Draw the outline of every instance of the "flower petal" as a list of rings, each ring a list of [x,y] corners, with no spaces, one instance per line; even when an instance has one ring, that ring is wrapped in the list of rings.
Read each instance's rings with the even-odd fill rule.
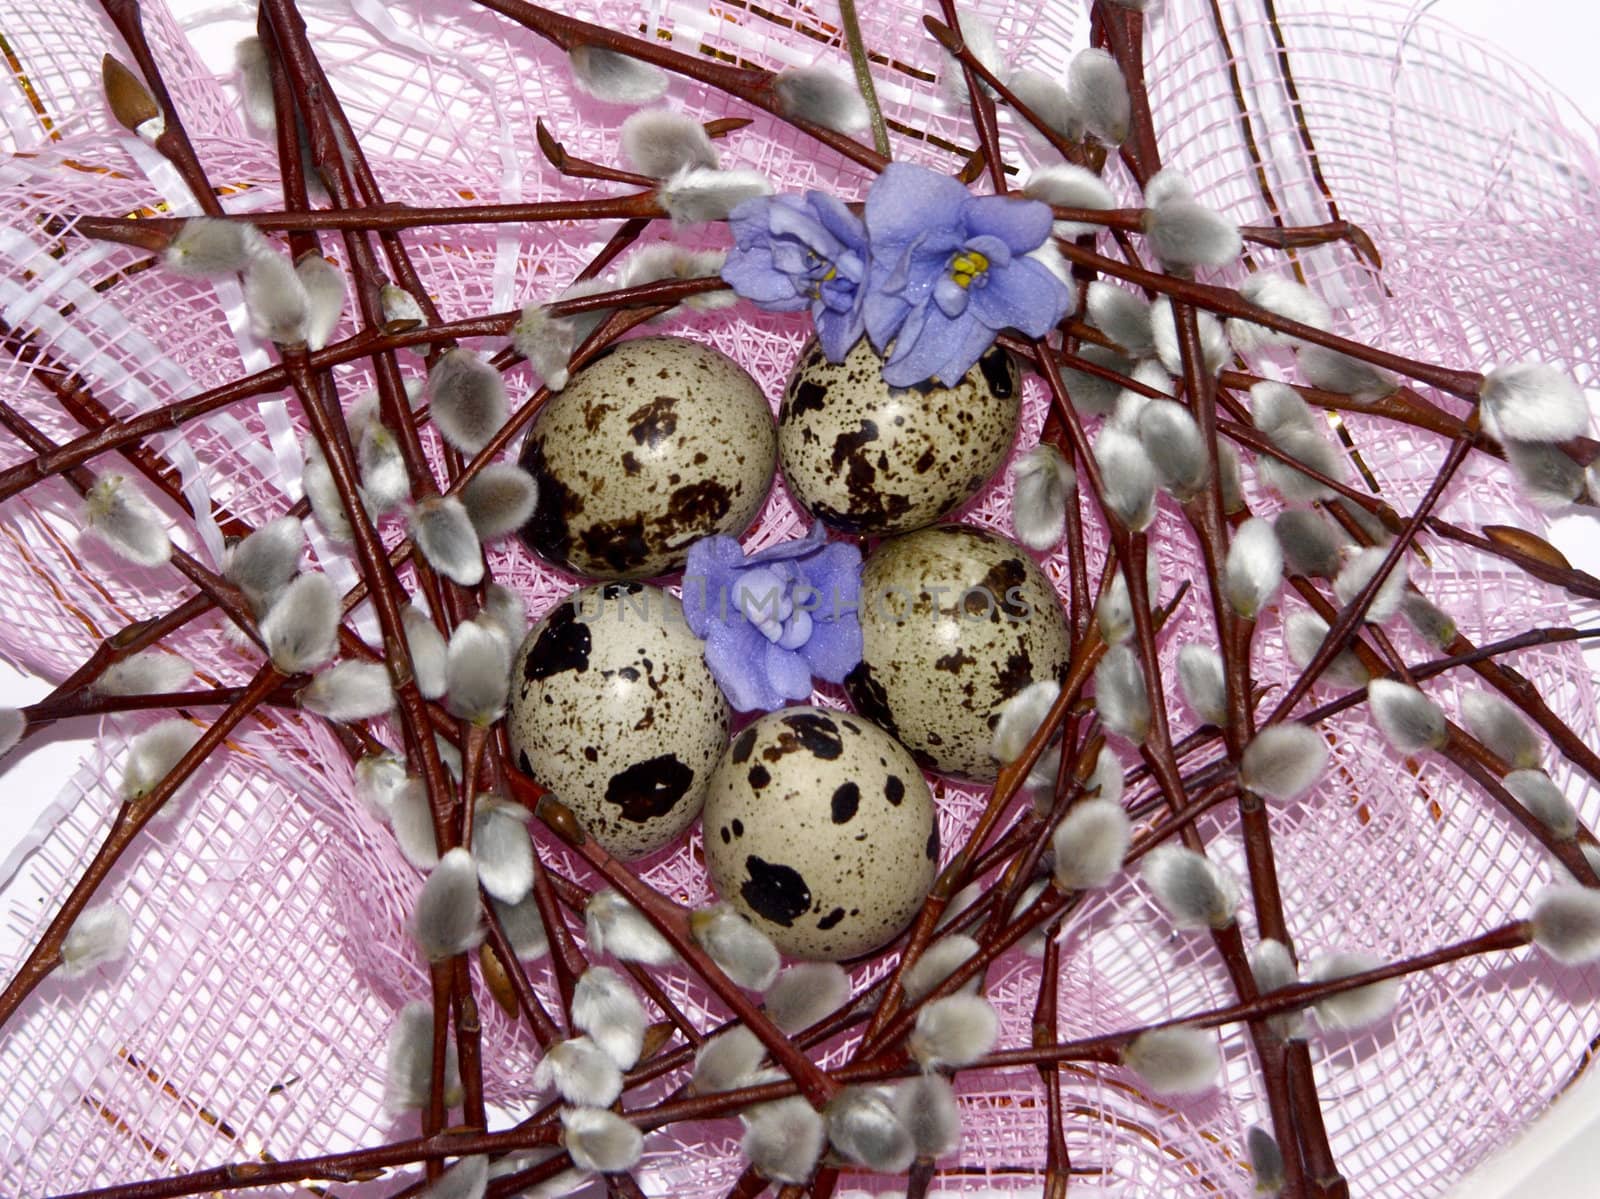
[[[842,682],[845,676],[860,663],[863,652],[863,634],[855,612],[846,612],[836,620],[825,619],[829,609],[826,605],[813,613],[813,629],[811,637],[799,652],[803,655],[813,676],[832,683]]]
[[[1033,337],[1043,336],[1062,319],[1071,300],[1071,294],[1046,267],[1032,259],[1022,258],[1000,271],[990,271],[984,287],[972,289],[971,306],[972,315],[991,329],[1015,328]]]
[[[926,168],[904,163],[891,163],[882,173],[869,191],[865,208],[865,228],[875,246],[911,241],[933,229],[955,227],[965,206],[971,198],[967,189],[954,179]]]
[[[771,690],[764,667],[767,642],[753,625],[741,620],[715,623],[706,639],[705,659],[714,677],[734,709],[741,711],[768,710],[781,704],[770,702]]]
[[[988,235],[998,238],[1016,255],[1024,254],[1042,244],[1051,233],[1053,214],[1048,206],[1037,201],[995,196],[981,196],[970,199],[964,214],[967,229],[970,235]]]
[[[809,697],[813,690],[811,669],[805,658],[795,651],[781,648],[776,644],[768,643],[762,656],[767,682],[778,702],[770,705],[774,708],[795,700],[803,700]]]

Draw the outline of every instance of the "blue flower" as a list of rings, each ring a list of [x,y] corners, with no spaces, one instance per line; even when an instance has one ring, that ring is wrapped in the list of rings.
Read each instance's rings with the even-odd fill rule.
[[[735,240],[720,276],[738,294],[773,312],[810,309],[820,344],[830,361],[841,362],[863,333],[861,306],[868,256],[866,231],[860,219],[834,197],[812,190],[802,196],[790,195],[763,196],[744,201],[730,213],[729,224]]]
[[[898,163],[888,166],[867,195],[865,219],[872,255],[863,314],[867,336],[881,353],[893,343],[882,375],[891,386],[909,387],[932,378],[948,386],[956,383],[990,346],[1001,329],[1014,328],[1031,337],[1045,336],[1069,311],[1073,295],[1047,266],[1029,255],[1051,237],[1052,211],[1043,203],[997,196],[974,196],[956,180],[921,167]]]
[[[861,554],[852,544],[827,541],[819,523],[802,539],[777,544],[747,557],[735,538],[720,535],[704,538],[691,547],[683,580],[683,606],[688,627],[705,642],[705,660],[732,705],[740,711],[774,710],[811,695],[814,677],[837,683],[861,661],[863,639],[856,610],[859,599]]]

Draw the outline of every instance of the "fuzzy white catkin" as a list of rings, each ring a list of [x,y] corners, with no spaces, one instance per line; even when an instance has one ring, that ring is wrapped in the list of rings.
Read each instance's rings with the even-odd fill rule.
[[[647,1020],[643,1005],[624,979],[614,971],[602,966],[592,966],[584,972],[575,985],[572,1003],[572,1018],[575,1027],[587,1034],[612,1060],[620,1070],[629,1070],[636,1064],[641,1053]]]
[[[870,116],[860,92],[854,82],[827,68],[814,66],[780,71],[771,83],[781,112],[786,116],[803,120],[847,134],[864,130],[870,124]]]
[[[1286,944],[1273,939],[1265,939],[1251,951],[1249,960],[1252,976],[1259,990],[1264,994],[1294,985],[1300,982],[1298,968]],[[1269,1023],[1284,1039],[1305,1039],[1308,1027],[1305,1012],[1299,1008],[1269,1018]]]
[[[83,520],[86,529],[124,559],[138,566],[153,567],[167,562],[171,555],[171,543],[160,513],[125,477],[117,474],[107,474],[100,477],[86,492],[83,507]]]
[[[1543,771],[1532,769],[1519,769],[1508,773],[1502,781],[1507,791],[1561,839],[1569,839],[1576,835],[1578,827],[1578,817],[1574,806]]]
[[[1227,714],[1224,668],[1220,653],[1212,647],[1189,643],[1179,650],[1177,662],[1179,690],[1187,703],[1203,723],[1219,726],[1226,724]]]
[[[497,900],[490,901],[514,955],[521,960],[535,960],[548,953],[548,936],[534,896],[530,893],[517,903],[505,904]]]
[[[1119,873],[1131,839],[1131,823],[1126,813],[1114,798],[1101,797],[1081,801],[1071,808],[1052,834],[1054,877],[1057,887],[1066,892],[1104,887]]]
[[[124,956],[131,937],[132,923],[129,913],[112,901],[84,909],[68,930],[60,949],[61,964],[57,971],[66,979],[81,977],[97,966],[118,960]]]
[[[1117,645],[1110,648],[1095,671],[1095,702],[1102,721],[1109,730],[1135,743],[1141,742],[1148,733],[1151,711],[1143,670],[1137,655],[1126,645]]]
[[[463,587],[474,587],[483,579],[484,565],[481,545],[463,504],[456,497],[436,496],[424,500],[413,508],[409,522],[410,533],[418,549],[435,569]]]
[[[307,340],[311,318],[311,299],[295,267],[285,255],[270,250],[253,255],[244,269],[243,296],[252,331],[258,336],[282,345],[302,343]]]
[[[643,1151],[643,1136],[635,1126],[612,1112],[596,1107],[562,1108],[563,1142],[575,1165],[582,1169],[602,1173],[615,1173],[628,1170],[638,1163]]]
[[[1087,129],[1102,141],[1110,145],[1121,145],[1131,130],[1132,107],[1125,79],[1118,62],[1107,52],[1096,47],[1079,52],[1069,64],[1067,89],[1074,110]]]
[[[810,1178],[825,1146],[827,1134],[824,1119],[803,1097],[794,1096],[779,1101],[760,1105],[744,1114],[745,1129],[740,1150],[763,1177],[779,1183],[802,1184]]]
[[[1382,547],[1373,546],[1356,552],[1350,556],[1334,580],[1333,588],[1340,605],[1348,605],[1364,589],[1388,556],[1389,551]],[[1364,620],[1380,624],[1390,619],[1398,612],[1406,590],[1407,577],[1403,564],[1397,562],[1374,594],[1364,613]]]
[[[903,974],[901,984],[907,1003],[915,1003],[934,990],[962,965],[978,952],[979,946],[971,937],[960,934],[949,934],[932,943]],[[981,982],[981,973],[969,981],[962,990],[975,990]]]
[[[1176,927],[1181,929],[1224,928],[1233,923],[1239,899],[1239,883],[1227,870],[1204,856],[1186,848],[1167,845],[1159,847],[1146,856],[1142,872],[1143,879]]]
[[[223,572],[226,578],[240,588],[258,616],[269,609],[273,600],[295,577],[304,544],[304,531],[299,518],[285,515],[268,522],[254,530],[233,546],[227,557]]]
[[[473,854],[481,886],[489,895],[506,903],[517,903],[529,894],[533,884],[534,867],[532,846],[527,827],[528,814],[526,809],[493,796],[479,797],[474,813]]]
[[[1345,542],[1340,532],[1320,513],[1310,510],[1288,510],[1279,514],[1273,523],[1289,572],[1311,578],[1333,578],[1341,568],[1340,552]]]
[[[1036,70],[1022,68],[1013,72],[1006,82],[1013,94],[1047,130],[1068,141],[1082,141],[1083,127],[1067,89],[1054,78]],[[1030,143],[1040,148],[1041,155],[1048,142],[1029,122],[1018,120]],[[1071,239],[1081,235],[1085,231],[1082,226],[1061,227],[1071,223],[1057,222],[1056,235]],[[1080,204],[1073,202],[1046,200],[1063,206],[1106,208],[1113,204]]]
[[[1297,358],[1301,373],[1307,382],[1320,389],[1348,396],[1358,402],[1370,403],[1392,393],[1399,382],[1392,373],[1341,353],[1318,345],[1302,344],[1297,349]]]
[[[729,905],[720,904],[693,913],[690,918],[690,927],[695,939],[716,964],[736,984],[750,990],[763,991],[774,982],[781,964],[779,956],[770,939]]]
[[[474,948],[482,939],[484,931],[480,921],[477,869],[471,853],[458,846],[444,854],[431,872],[416,900],[411,925],[412,936],[429,961],[440,961]]]
[[[1135,1038],[1123,1052],[1123,1063],[1138,1074],[1150,1088],[1160,1094],[1193,1094],[1212,1089],[1221,1068],[1214,1035],[1201,1030],[1181,1027],[1152,1029]]]
[[[1400,980],[1396,978],[1370,984],[1326,997],[1312,1005],[1319,1025],[1326,1029],[1345,1030],[1363,1027],[1385,1019],[1393,1009],[1399,993]],[[1334,981],[1375,969],[1384,964],[1382,960],[1369,954],[1354,952],[1337,952],[1316,959],[1307,966],[1306,981],[1313,983]]]
[[[429,372],[427,386],[432,420],[446,441],[464,453],[473,454],[482,449],[506,421],[508,408],[503,379],[498,371],[474,351],[459,347],[448,351],[438,358]]]
[[[876,1089],[865,1087],[846,1087],[828,1104],[825,1114],[828,1138],[835,1150],[848,1160],[872,1170],[884,1173],[901,1173],[909,1167],[916,1153],[908,1130],[897,1116],[888,1099]]]
[[[1462,720],[1469,732],[1492,752],[1516,769],[1529,770],[1539,765],[1543,755],[1543,747],[1535,730],[1514,706],[1498,695],[1475,689],[1467,692],[1461,696]]]
[[[512,463],[492,463],[486,467],[463,488],[461,497],[468,516],[481,541],[485,542],[517,531],[532,515],[538,499],[537,483],[527,471]]]
[[[1119,568],[1113,576],[1105,595],[1097,604],[1095,611],[1096,622],[1102,636],[1108,644],[1116,645],[1128,640],[1134,632],[1133,610],[1130,592],[1124,572]],[[1154,602],[1160,590],[1160,569],[1157,557],[1154,553],[1147,555],[1146,588],[1148,597]]]
[[[1327,623],[1316,613],[1303,611],[1292,614],[1285,623],[1285,645],[1291,661],[1302,670],[1308,666],[1325,640],[1329,631]],[[1367,684],[1370,674],[1351,650],[1344,650],[1335,655],[1323,671],[1319,681],[1350,688],[1361,687]]]
[[[420,694],[426,699],[436,699],[444,694],[447,686],[447,647],[443,635],[429,616],[413,605],[409,605],[403,610],[402,621],[415,678]]]
[[[667,90],[669,78],[661,68],[625,54],[595,46],[579,45],[569,50],[569,63],[574,81],[582,92],[604,102],[632,106],[647,104],[659,99]]]
[[[999,1038],[999,1017],[988,1001],[977,995],[956,994],[930,1002],[919,1011],[913,1032],[908,1040],[908,1048],[912,1056],[926,1068],[962,1068],[971,1065],[993,1049]]]
[[[1028,685],[1003,704],[994,727],[990,753],[998,761],[1007,765],[1018,759],[1044,721],[1060,691],[1060,684],[1052,680],[1043,680]]]
[[[1154,350],[1150,302],[1134,292],[1105,281],[1095,281],[1089,285],[1086,308],[1089,321],[1131,355],[1138,357],[1150,354]]]
[[[569,380],[568,364],[576,344],[576,325],[571,319],[552,315],[547,305],[530,303],[523,308],[521,316],[511,331],[511,343],[516,352],[528,360],[534,371],[551,391],[563,391]]]
[[[1584,468],[1558,445],[1515,441],[1505,441],[1504,447],[1508,464],[1525,494],[1537,507],[1556,510],[1574,501],[1584,492],[1587,476]]]
[[[1113,413],[1122,388],[1119,383],[1064,365],[1062,369],[1062,377],[1073,403],[1082,414],[1104,416]],[[1115,348],[1089,344],[1081,347],[1075,357],[1118,374],[1128,376],[1135,370],[1135,363]]]
[[[247,37],[236,44],[235,54],[242,104],[247,121],[253,129],[262,134],[270,134],[276,130],[276,112],[270,75],[270,60],[263,44],[258,37]]]
[[[475,621],[484,627],[502,634],[513,649],[520,645],[527,632],[526,607],[518,593],[502,585],[491,583],[486,586],[484,593],[484,605]]]
[[[1329,754],[1327,743],[1315,730],[1297,723],[1272,724],[1261,731],[1246,747],[1240,762],[1240,779],[1245,787],[1269,798],[1285,800],[1296,798],[1314,786],[1322,776]]]
[[[586,1035],[567,1039],[550,1046],[535,1068],[532,1085],[540,1091],[555,1089],[566,1102],[585,1107],[607,1107],[618,1097],[623,1085],[622,1075],[615,1061],[592,1039]]]
[[[698,279],[719,274],[726,259],[726,251],[711,249],[693,249],[672,243],[659,242],[642,247],[629,257],[616,282],[618,287],[636,287],[659,281]],[[698,311],[715,311],[733,306],[738,302],[738,296],[730,289],[726,288],[690,296],[668,314],[681,313],[684,307]]]
[[[298,575],[283,591],[261,622],[260,631],[273,664],[284,673],[290,675],[312,671],[330,659],[335,651],[340,613],[339,599],[331,581],[322,573]]]
[[[619,136],[620,148],[624,157],[639,173],[658,179],[666,178],[682,168],[695,166],[713,168],[718,165],[717,151],[701,123],[672,109],[649,109],[633,113],[623,122]]]
[[[145,650],[113,664],[93,683],[92,690],[101,695],[122,695],[168,693],[180,690],[195,674],[194,664],[180,656],[156,650]]]
[[[1211,465],[1206,443],[1195,419],[1186,407],[1169,400],[1150,399],[1140,410],[1137,421],[1139,436],[1163,486],[1181,502],[1194,498],[1209,481]]]
[[[392,283],[387,283],[380,290],[380,307],[386,332],[399,332],[418,327],[426,322],[426,316],[416,297],[411,292]],[[413,347],[420,353],[425,353],[429,347],[423,345]]]
[[[439,851],[431,810],[424,785],[420,779],[409,779],[395,794],[390,808],[389,817],[400,851],[412,865],[421,870],[429,870],[439,862]]]
[[[812,1026],[844,1005],[850,999],[851,985],[848,973],[835,962],[800,962],[784,970],[765,993],[764,1004],[767,1015],[782,1032],[792,1035]]]
[[[186,221],[161,256],[166,267],[180,274],[202,276],[231,274],[245,269],[254,255],[266,247],[256,227],[245,222],[227,221],[197,216]]]
[[[1266,1196],[1276,1196],[1281,1192],[1286,1182],[1284,1158],[1276,1141],[1265,1129],[1254,1126],[1247,1130],[1246,1145],[1257,1193]]]
[[[1456,622],[1449,614],[1417,591],[1408,590],[1402,600],[1401,615],[1409,626],[1433,647],[1441,651],[1448,651],[1454,643],[1458,633]]]
[[[1201,266],[1223,266],[1237,259],[1242,248],[1242,240],[1237,227],[1216,213],[1190,199],[1177,198],[1147,208],[1143,221],[1144,233],[1156,256],[1170,269],[1186,269]]]
[[[406,763],[402,756],[386,751],[364,756],[357,763],[353,772],[354,791],[357,798],[368,811],[377,818],[386,821],[390,818],[396,797],[407,782]]]
[[[947,1079],[937,1074],[925,1074],[905,1080],[895,1090],[891,1103],[901,1122],[908,1131],[919,1158],[929,1160],[941,1158],[959,1147],[961,1136],[960,1107],[953,1088]]]
[[[400,1012],[387,1042],[384,1108],[392,1114],[427,1108],[431,1091],[432,1033],[432,1005],[424,1000],[405,1005]],[[447,1040],[444,1081],[444,1098],[447,1106],[453,1106],[460,1101],[461,1086],[456,1045],[453,1038]]]
[[[387,667],[381,664],[356,661],[342,661],[317,674],[298,696],[301,706],[330,720],[346,722],[373,718],[392,710],[395,702]]]
[[[1585,435],[1590,425],[1589,406],[1583,392],[1566,372],[1542,363],[1525,362],[1495,368],[1486,375],[1480,390],[1479,408],[1485,431],[1498,440],[1513,440],[1525,442],[1558,442]]]
[[[1013,525],[1018,540],[1025,546],[1038,552],[1048,552],[1059,543],[1064,533],[1068,510],[1076,488],[1076,473],[1061,452],[1053,446],[1041,443],[1024,453],[1012,468],[1013,484]]]
[[[446,705],[452,713],[476,725],[486,727],[503,715],[509,692],[510,650],[507,641],[497,633],[474,622],[465,622],[456,628],[448,645],[446,665]]]
[[[483,1199],[488,1181],[489,1162],[487,1155],[473,1155],[458,1159],[446,1172],[423,1193],[421,1199]]]
[[[745,1025],[739,1024],[706,1041],[697,1052],[691,1078],[693,1092],[702,1095],[718,1093],[746,1085],[748,1080],[757,1073],[766,1057],[766,1048]]]
[[[340,544],[347,544],[353,539],[353,530],[324,455],[313,442],[305,446],[302,484],[313,514],[330,540]]]
[[[125,800],[142,799],[157,787],[200,738],[200,730],[186,719],[174,717],[159,722],[142,731],[130,741],[119,792]],[[169,802],[168,811],[173,809]]]
[[[1368,686],[1368,701],[1372,716],[1380,731],[1392,747],[1404,755],[1444,747],[1448,738],[1447,720],[1441,708],[1418,689],[1390,679],[1373,679]]]
[[[302,256],[294,267],[308,300],[306,332],[305,338],[308,349],[314,351],[322,349],[339,321],[344,307],[346,287],[344,273],[319,254],[309,253]]]
[[[969,11],[956,13],[955,26],[965,46],[977,61],[995,75],[1003,78],[1005,74],[1002,56],[996,37],[995,25],[986,17]],[[942,98],[951,108],[964,111],[969,102],[965,71],[961,62],[946,54],[942,58],[938,81]],[[993,95],[988,85],[979,83],[984,95]]]
[[[1153,521],[1156,509],[1157,474],[1154,466],[1139,439],[1130,432],[1108,425],[1095,440],[1094,453],[1102,477],[1105,505],[1133,532],[1143,531]]]
[[[1243,299],[1272,314],[1321,330],[1332,329],[1332,311],[1322,297],[1304,285],[1281,275],[1254,273],[1239,286],[1239,293]],[[1238,352],[1246,354],[1272,346],[1296,344],[1293,337],[1247,320],[1234,318],[1227,321],[1226,328],[1230,342]]]
[[[1548,886],[1536,897],[1530,918],[1534,943],[1547,954],[1561,963],[1575,965],[1590,962],[1600,956],[1600,890],[1565,883]]]
[[[368,421],[363,429],[357,447],[357,462],[361,480],[361,493],[368,512],[379,517],[394,510],[410,498],[411,491],[409,473],[397,439],[388,427],[377,421]]]
[[[595,893],[585,906],[585,923],[590,952],[595,955],[608,952],[619,959],[635,961],[650,965],[668,965],[678,957],[670,944],[620,893],[608,888]]]
[[[1116,207],[1115,195],[1099,176],[1085,168],[1070,164],[1056,164],[1041,167],[1032,172],[1022,189],[1023,196],[1057,207],[1104,210]],[[1055,222],[1054,229],[1055,235],[1071,239],[1097,232],[1100,226],[1071,222]]]
[[[1099,798],[1119,803],[1123,794],[1126,768],[1119,755],[1110,746],[1102,746],[1088,781],[1088,791]]]
[[[742,201],[772,194],[772,185],[764,175],[749,169],[720,170],[701,167],[689,167],[676,172],[662,184],[658,192],[659,203],[676,226],[724,220]]]
[[[1169,376],[1180,378],[1183,374],[1183,356],[1177,330],[1176,317],[1169,299],[1161,298],[1151,305],[1151,330],[1155,352],[1160,365]],[[1214,376],[1227,361],[1230,353],[1221,323],[1207,313],[1196,313],[1196,322],[1204,370]],[[1163,387],[1169,393],[1171,387]]]

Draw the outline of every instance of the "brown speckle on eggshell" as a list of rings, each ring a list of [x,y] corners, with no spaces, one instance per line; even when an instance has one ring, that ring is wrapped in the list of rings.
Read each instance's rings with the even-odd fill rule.
[[[664,847],[685,831],[699,814],[708,779],[728,740],[730,708],[704,661],[702,643],[687,629],[679,600],[659,588],[624,581],[581,588],[556,607],[526,638],[514,663],[508,731],[517,766],[553,792],[606,850],[621,858],[635,858]]]
[[[885,541],[864,562],[859,614],[863,635],[863,658],[844,683],[856,710],[892,733],[928,769],[984,783],[996,779],[1000,765],[991,752],[994,728],[1005,703],[1033,682],[1062,679],[1069,659],[1069,634],[1059,599],[1043,573],[1019,545],[997,534],[956,524],[925,529]]]
[[[1001,347],[990,349],[952,389],[929,384],[907,389],[889,387],[881,378],[882,359],[863,338],[839,364],[829,362],[814,339],[804,347],[789,380],[779,414],[778,457],[790,492],[810,513],[835,528],[855,533],[879,535],[910,531],[933,523],[974,496],[1002,463],[1017,433],[1021,409],[1021,379],[1015,360]]]
[[[643,579],[681,570],[692,542],[711,534],[739,535],[752,523],[775,475],[776,437],[771,411],[756,381],[730,358],[715,349],[683,338],[653,337],[624,341],[577,373],[563,391],[551,397],[530,426],[519,462],[539,483],[538,505],[519,536],[537,554],[576,573],[599,578]]]
[[[879,948],[905,929],[921,905],[935,876],[939,848],[933,800],[923,775],[907,751],[883,731],[855,714],[798,706],[765,715],[740,733],[712,774],[703,811],[706,862],[717,893],[755,923],[786,954],[810,959],[842,960]]]

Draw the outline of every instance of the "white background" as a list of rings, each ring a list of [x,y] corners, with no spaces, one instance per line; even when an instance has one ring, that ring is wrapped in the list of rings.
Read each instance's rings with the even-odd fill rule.
[[[1573,99],[1590,123],[1591,135],[1600,121],[1600,5],[1588,0],[1434,0],[1412,6],[1479,36],[1536,69],[1556,89]],[[1499,1199],[1535,1195],[1548,1199],[1572,1199],[1600,1192],[1600,1072],[1593,1071],[1523,1138],[1452,1193],[1454,1199]],[[19,841],[77,764],[85,741],[60,736],[30,743],[5,769],[5,822],[0,827],[0,859]],[[170,0],[174,11],[197,13],[197,42],[220,71],[231,69],[231,41],[248,29],[220,16],[251,20],[244,6]],[[43,696],[49,687],[0,661],[0,704],[21,705]],[[1563,522],[1556,539],[1573,559],[1600,559],[1600,538],[1593,523]],[[1345,7],[1360,8],[1359,0],[1347,0]]]

